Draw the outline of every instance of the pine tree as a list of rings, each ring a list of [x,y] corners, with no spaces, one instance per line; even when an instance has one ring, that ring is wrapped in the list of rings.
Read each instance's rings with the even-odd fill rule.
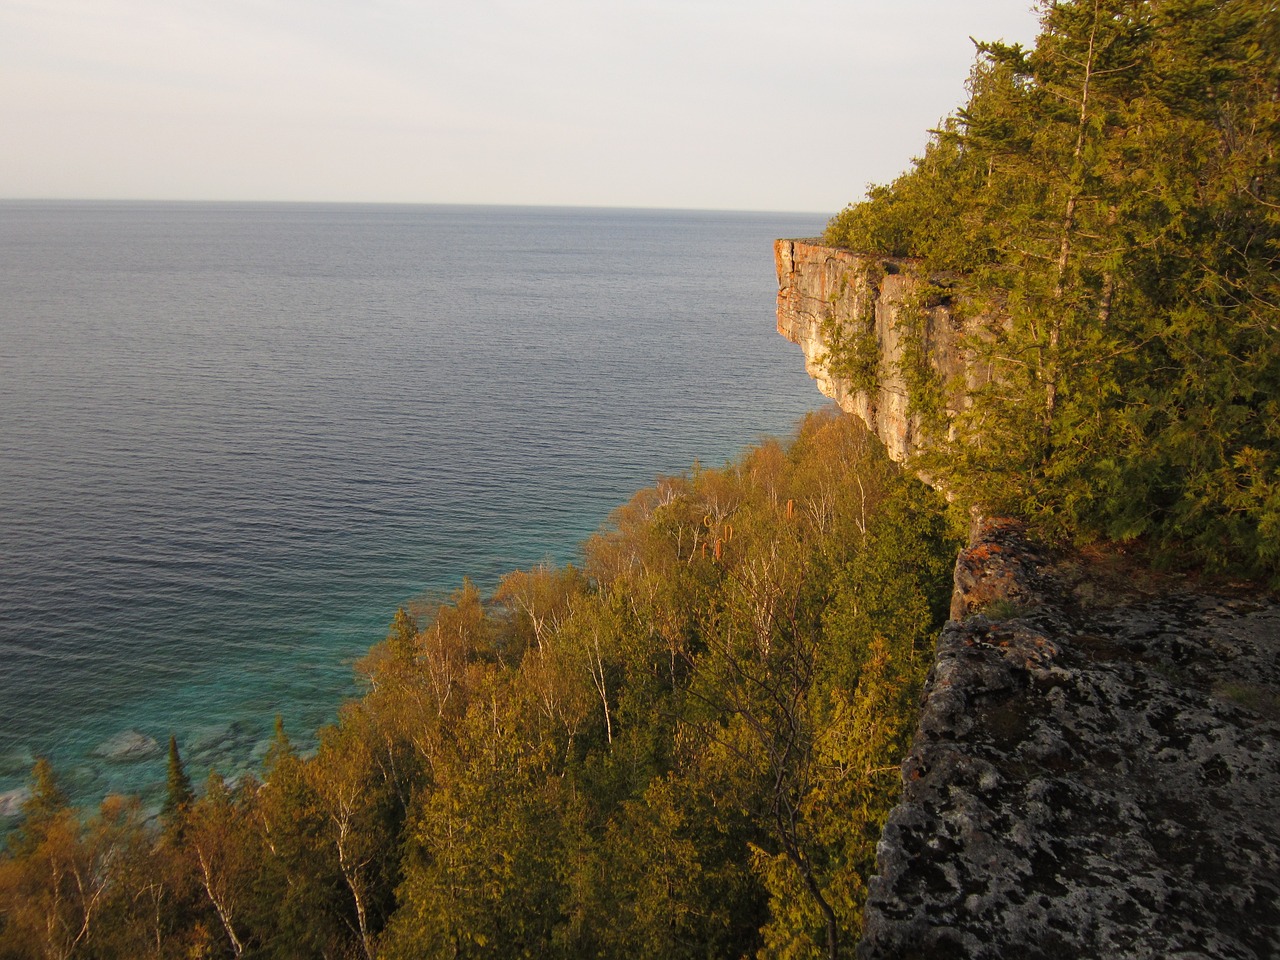
[[[51,762],[46,757],[38,757],[33,765],[29,780],[29,796],[22,806],[22,820],[18,828],[8,839],[8,850],[19,856],[28,855],[39,844],[55,822],[69,814],[68,796],[59,783]]]
[[[167,788],[165,800],[162,806],[161,815],[166,827],[177,835],[181,834],[181,824],[195,798],[190,778],[186,772],[180,755],[176,738],[172,733],[169,739],[167,770]]]
[[[406,660],[411,660],[415,654],[418,629],[415,618],[402,607],[397,610],[389,629],[386,641],[388,647],[395,657]]]

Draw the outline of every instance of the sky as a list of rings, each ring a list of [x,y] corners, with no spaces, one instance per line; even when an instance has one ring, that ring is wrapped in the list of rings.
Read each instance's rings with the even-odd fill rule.
[[[1027,0],[449,0],[0,0],[0,197],[510,204],[834,212],[904,170],[927,141],[927,131],[962,103],[975,38],[1032,43],[1038,24]]]

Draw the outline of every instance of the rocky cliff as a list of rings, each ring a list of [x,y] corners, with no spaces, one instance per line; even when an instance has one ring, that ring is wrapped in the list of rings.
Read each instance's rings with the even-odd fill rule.
[[[911,398],[912,364],[923,363],[944,387],[946,410],[954,412],[963,406],[968,390],[984,376],[963,347],[964,337],[978,321],[960,322],[937,284],[946,280],[922,276],[918,262],[856,253],[815,239],[782,239],[775,242],[775,261],[779,284],[777,319],[779,333],[803,349],[807,369],[820,391],[863,420],[878,435],[895,461],[904,462],[921,446],[923,420]],[[853,363],[836,361],[830,348],[836,341],[845,345]]]
[[[1120,555],[1052,553],[1036,545],[1011,521],[981,523],[956,565],[952,618],[941,635],[911,751],[903,767],[904,792],[881,837],[858,953],[862,960],[925,958],[1280,958],[1280,602],[1247,586],[1209,588],[1145,572]],[[943,299],[923,300],[927,281],[915,263],[861,255],[812,240],[778,240],[778,332],[803,348],[807,367],[822,392],[865,421],[901,463],[921,446],[921,422],[909,398],[907,362],[923,362],[947,385],[946,406],[953,413],[982,375],[962,348],[967,332]],[[854,345],[855,366],[834,362],[829,347]]]
[[[957,563],[953,617],[940,638],[914,742],[903,768],[904,793],[880,840],[859,957],[866,960],[917,958],[1271,958],[1280,956],[1280,605],[1245,588],[1202,589],[1178,579],[1142,574],[1121,557],[1053,556],[1030,542],[1016,523],[984,523]]]

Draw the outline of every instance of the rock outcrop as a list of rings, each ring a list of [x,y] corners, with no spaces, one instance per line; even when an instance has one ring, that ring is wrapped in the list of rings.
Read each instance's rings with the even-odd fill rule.
[[[951,617],[940,638],[911,751],[903,766],[904,798],[891,814],[880,842],[858,954],[862,960],[977,958],[1280,958],[1280,601],[1246,590],[1208,589],[1142,572],[1135,564],[1054,554],[1033,544],[1016,522],[990,521],[980,525],[956,565]],[[988,320],[959,323],[935,278],[921,277],[919,263],[859,254],[814,240],[778,240],[774,248],[779,280],[778,331],[803,349],[808,370],[822,392],[867,423],[898,462],[907,462],[926,442],[911,390],[913,363],[943,384],[944,414],[954,415],[988,374],[964,347]]]
[[[922,444],[922,418],[912,401],[910,364],[923,361],[944,389],[946,411],[952,414],[963,407],[967,394],[984,375],[964,349],[965,336],[980,320],[960,323],[945,296],[929,293],[916,261],[860,254],[813,239],[783,239],[775,241],[775,260],[779,284],[777,320],[779,334],[803,348],[807,369],[822,393],[836,401],[843,409],[860,417],[884,443],[892,459],[903,463]],[[834,360],[831,348],[836,341],[852,346],[859,355],[855,370]]]
[[[1179,582],[1141,585],[1132,569],[1049,555],[1029,542],[1015,523],[986,523],[958,561],[953,615],[940,640],[912,749],[903,767],[904,795],[885,826],[867,906],[861,960],[900,958],[1271,958],[1280,952],[1280,602],[1243,593],[1193,589]]]

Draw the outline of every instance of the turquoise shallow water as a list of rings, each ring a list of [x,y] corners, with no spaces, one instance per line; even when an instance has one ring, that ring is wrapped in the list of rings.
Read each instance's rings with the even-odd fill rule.
[[[823,218],[811,215],[513,208],[0,202],[0,794],[22,784],[33,754],[51,755],[81,803],[124,789],[154,798],[164,773],[163,755],[115,761],[99,756],[103,743],[127,730],[162,741],[176,733],[196,778],[213,766],[232,775],[257,763],[277,712],[303,744],[355,690],[350,663],[383,635],[397,604],[454,589],[467,573],[485,588],[512,567],[575,558],[577,544],[637,488],[695,461],[718,465],[764,434],[786,434],[805,411],[820,405],[797,350],[774,333],[773,237],[816,233]]]

